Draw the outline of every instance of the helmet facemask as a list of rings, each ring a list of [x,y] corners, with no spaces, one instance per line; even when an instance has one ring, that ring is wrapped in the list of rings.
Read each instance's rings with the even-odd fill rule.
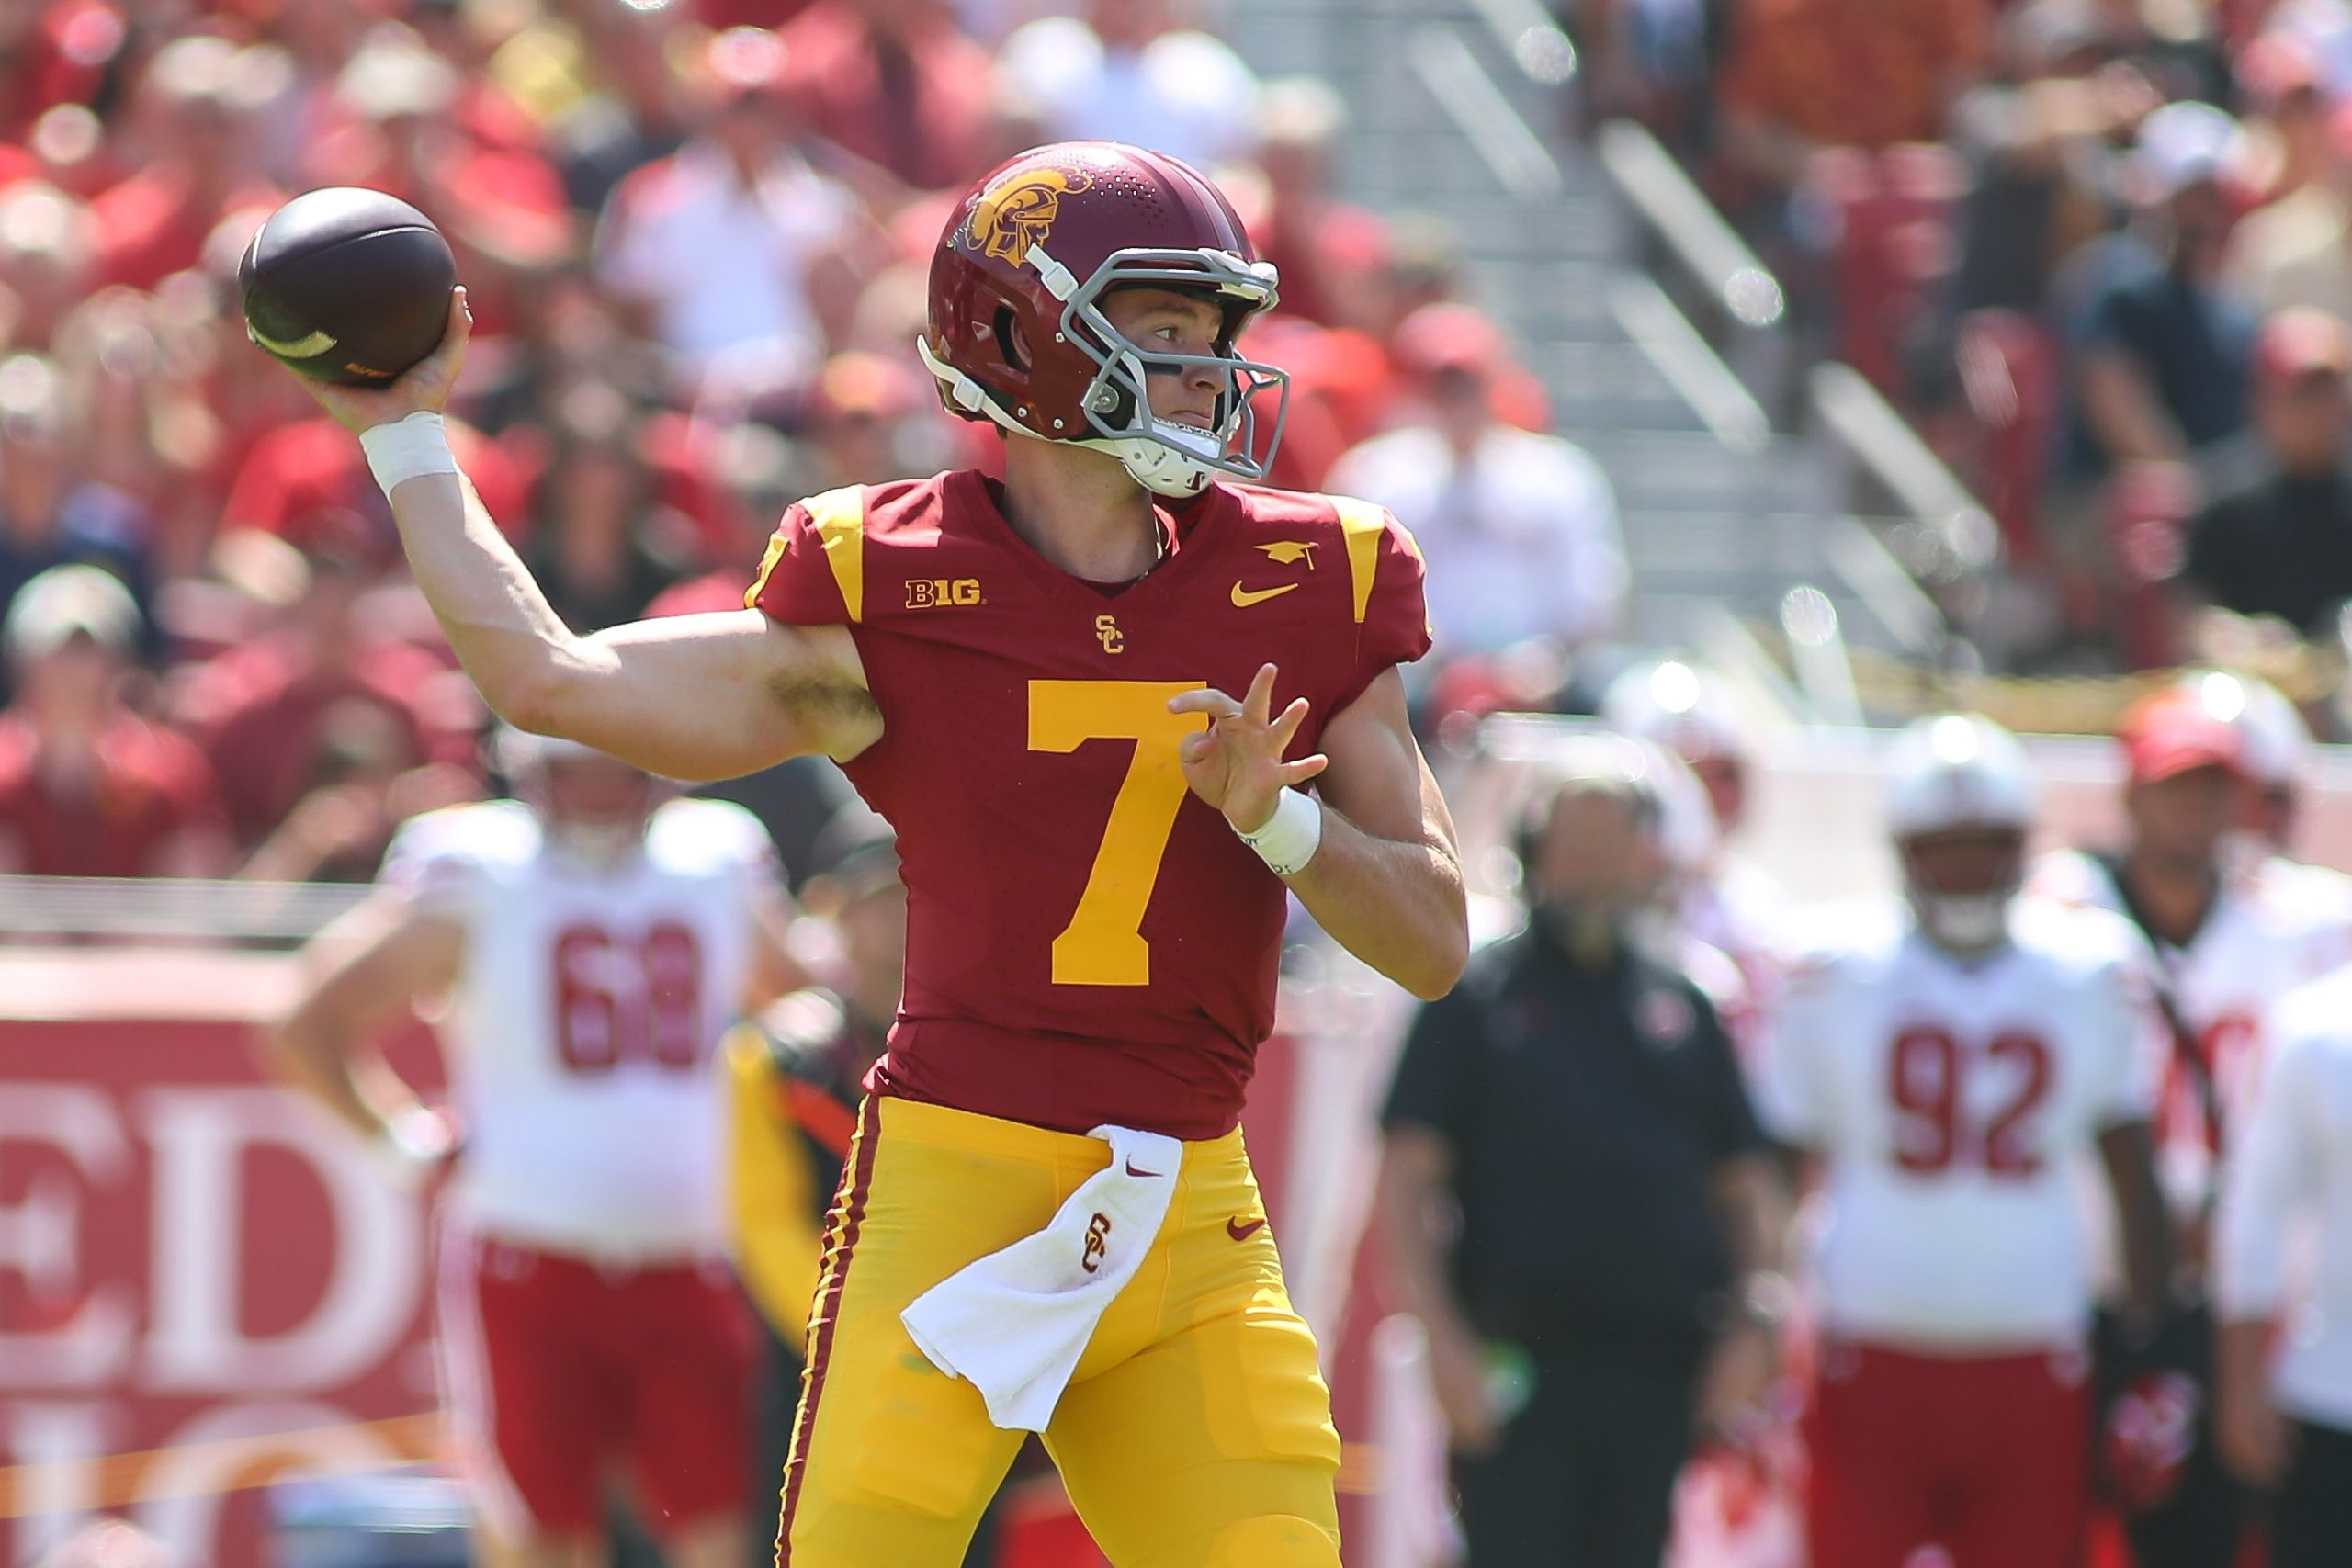
[[[2009,910],[2024,882],[2027,833],[2008,824],[1960,825],[1903,840],[1898,844],[1906,896],[1921,930],[1939,945],[1959,955],[1971,956],[1990,951],[2007,939]],[[1930,860],[1957,864],[1930,865]]]
[[[917,349],[956,408],[984,414],[1010,432],[1090,447],[1116,457],[1136,482],[1158,494],[1178,499],[1196,495],[1219,475],[1252,483],[1264,481],[1286,420],[1289,378],[1284,370],[1233,353],[1234,338],[1248,318],[1275,303],[1278,284],[1272,265],[1215,250],[1131,248],[1114,252],[1083,283],[1038,244],[1029,247],[1024,264],[1036,269],[1047,291],[1062,304],[1054,341],[1077,348],[1097,368],[1078,400],[1086,433],[1059,434],[1063,420],[1052,420],[1056,434],[1044,434],[1024,422],[1028,408],[1005,409],[1001,396],[941,361],[922,339]],[[1214,355],[1174,354],[1136,343],[1116,328],[1101,306],[1111,291],[1131,288],[1159,288],[1210,298],[1227,318]],[[1205,430],[1158,418],[1151,411],[1148,380],[1153,373],[1185,375],[1205,368],[1224,385],[1215,424]],[[1271,432],[1259,458],[1260,402],[1274,398]],[[1031,344],[1033,357],[1045,345]]]

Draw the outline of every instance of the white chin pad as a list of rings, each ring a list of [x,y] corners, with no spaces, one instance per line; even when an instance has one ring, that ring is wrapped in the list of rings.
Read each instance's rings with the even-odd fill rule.
[[[1965,896],[1937,895],[1921,898],[1920,916],[1933,936],[1952,946],[1966,949],[1986,948],[2000,941],[2006,930],[2009,897],[2000,893]]]
[[[1213,433],[1186,425],[1154,420],[1151,423],[1151,431],[1160,440],[1201,460],[1213,461],[1223,457],[1223,442]]]

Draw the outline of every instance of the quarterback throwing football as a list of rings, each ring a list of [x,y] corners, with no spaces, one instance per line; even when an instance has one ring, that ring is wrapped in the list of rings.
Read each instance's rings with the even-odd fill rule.
[[[1335,939],[1420,997],[1447,991],[1466,959],[1466,913],[1451,820],[1410,734],[1397,666],[1427,649],[1419,557],[1402,528],[1372,505],[1254,488],[1287,390],[1281,372],[1239,356],[1236,334],[1277,292],[1226,197],[1178,161],[1114,143],[1057,143],[1012,159],[966,194],[934,251],[923,357],[951,411],[1007,433],[1005,482],[967,472],[818,495],[787,510],[741,613],[681,617],[578,637],[566,631],[458,474],[436,429],[467,335],[461,296],[437,355],[381,392],[311,389],[361,439],[392,503],[414,574],[489,704],[524,728],[576,739],[671,777],[717,778],[825,751],[897,829],[909,896],[908,983],[888,1050],[872,1073],[812,1311],[808,1369],[785,1483],[779,1560],[804,1568],[952,1563],[1027,1428],[1043,1430],[1089,1529],[1121,1568],[1334,1568],[1338,1446],[1310,1332],[1290,1305],[1237,1124],[1255,1048],[1271,1030],[1286,884]]]

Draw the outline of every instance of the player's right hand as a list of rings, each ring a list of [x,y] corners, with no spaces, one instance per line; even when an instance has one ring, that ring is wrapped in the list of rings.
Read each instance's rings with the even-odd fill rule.
[[[470,333],[471,318],[463,286],[452,289],[447,326],[439,344],[432,354],[383,388],[365,388],[336,385],[297,375],[296,378],[334,418],[356,434],[383,424],[395,423],[416,412],[442,412],[449,400],[461,368]]]

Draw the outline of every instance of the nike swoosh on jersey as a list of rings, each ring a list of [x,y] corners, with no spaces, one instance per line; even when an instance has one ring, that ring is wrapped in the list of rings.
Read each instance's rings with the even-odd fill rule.
[[[1260,591],[1248,591],[1238,580],[1231,590],[1231,602],[1238,607],[1247,607],[1291,592],[1299,586],[1295,581]]]
[[[1228,1219],[1227,1227],[1229,1237],[1238,1242],[1246,1240],[1267,1224],[1266,1218],[1261,1215],[1245,1224],[1238,1216]]]
[[[268,352],[282,357],[309,358],[334,348],[339,340],[322,331],[313,331],[303,338],[290,342],[278,340],[266,336],[248,322],[247,329],[250,340]]]

